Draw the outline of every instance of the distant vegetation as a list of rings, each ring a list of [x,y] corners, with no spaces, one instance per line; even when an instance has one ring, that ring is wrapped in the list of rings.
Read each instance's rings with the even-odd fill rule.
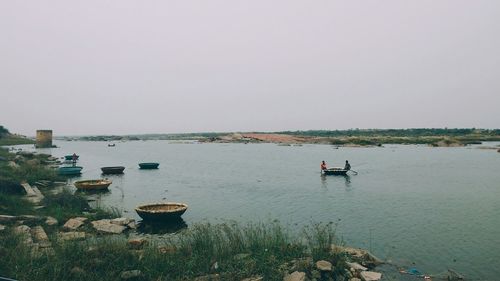
[[[490,130],[486,129],[464,128],[454,128],[450,129],[446,128],[414,128],[410,129],[361,129],[339,130],[319,130],[297,131],[290,131],[278,132],[280,133],[301,136],[324,137],[419,137],[442,136],[454,137],[470,135],[493,136],[500,136],[500,129],[496,129]]]
[[[32,144],[36,143],[34,141],[23,136],[11,134],[8,129],[1,125],[0,126],[0,146],[7,145],[31,144]]]

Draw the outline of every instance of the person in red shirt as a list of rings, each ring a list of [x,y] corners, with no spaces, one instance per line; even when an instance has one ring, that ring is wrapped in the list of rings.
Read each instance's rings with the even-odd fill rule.
[[[327,169],[327,166],[325,161],[322,161],[321,166],[320,164],[321,171],[323,171]]]

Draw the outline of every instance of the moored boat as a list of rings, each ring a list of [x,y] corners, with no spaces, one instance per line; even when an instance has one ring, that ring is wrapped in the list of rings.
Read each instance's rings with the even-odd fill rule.
[[[64,156],[65,160],[73,160],[73,155],[66,155]],[[80,159],[79,158],[79,155],[76,155],[76,160]]]
[[[102,167],[101,169],[103,174],[122,174],[125,168],[126,167],[120,166],[114,166],[110,167]]]
[[[346,175],[348,171],[348,170],[339,167],[335,167],[333,168],[329,168],[325,170],[323,170],[323,174],[326,175]]]
[[[111,180],[103,179],[100,179],[96,180],[86,180],[78,181],[74,182],[75,187],[80,190],[104,190],[108,188],[112,183],[112,181]]]
[[[66,166],[64,167],[60,167],[57,169],[57,173],[60,175],[77,175],[81,174],[81,170],[84,168],[80,166]]]
[[[142,169],[158,169],[159,163],[156,163],[151,162],[147,163],[140,163],[138,164],[141,170]]]
[[[141,218],[146,221],[167,221],[172,220],[179,219],[182,214],[187,210],[188,206],[187,204],[181,203],[169,202],[164,203],[159,203],[147,204],[141,205],[135,208],[136,211]]]

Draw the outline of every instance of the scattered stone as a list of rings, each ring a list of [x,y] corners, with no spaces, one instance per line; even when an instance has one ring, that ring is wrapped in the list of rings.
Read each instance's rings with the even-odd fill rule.
[[[312,257],[306,257],[302,258],[296,259],[292,261],[292,265],[289,270],[289,272],[298,271],[307,271],[312,268],[312,267],[314,263]]]
[[[171,254],[176,252],[176,249],[174,247],[164,246],[159,246],[158,249],[160,253],[165,254]]]
[[[133,221],[128,224],[127,225],[128,228],[133,229],[137,229],[137,227],[138,227],[136,222],[134,221]]]
[[[0,215],[0,222],[5,223],[14,222],[16,220],[16,216],[4,215]]]
[[[0,231],[2,231],[6,229],[6,227],[5,226],[0,224]]]
[[[27,160],[26,162],[28,165],[35,166],[40,164],[40,161],[37,159],[29,159],[31,160]]]
[[[20,220],[31,223],[41,223],[44,219],[44,217],[32,215],[21,215],[16,217],[17,220]]]
[[[76,266],[74,267],[70,270],[71,275],[72,274],[79,275],[81,274],[83,274],[86,272],[81,268]]]
[[[73,240],[82,240],[86,238],[86,233],[84,232],[62,232],[64,233],[59,233],[59,239],[66,241]]]
[[[363,281],[361,279],[357,278],[353,278],[349,279],[349,281]]]
[[[125,226],[131,223],[136,221],[133,219],[121,217],[122,218],[118,218],[112,219],[111,218],[110,223],[122,226]]]
[[[347,247],[344,247],[335,245],[331,245],[331,251],[335,253],[345,253],[349,255],[357,261],[362,263],[364,265],[368,265],[369,267],[373,267],[377,265],[383,264],[383,262],[379,259],[367,251],[363,249]]]
[[[381,279],[382,275],[381,273],[369,271],[362,271],[360,274],[361,279],[364,281],[376,281]]]
[[[127,228],[124,226],[111,223],[111,220],[107,219],[103,219],[101,220],[91,222],[93,226],[97,231],[105,233],[120,234]]]
[[[50,246],[50,241],[46,233],[43,228],[44,227],[38,226],[36,226],[31,229],[31,234],[36,242],[40,244],[40,246],[46,246],[44,247]]]
[[[75,217],[77,218],[72,218],[67,221],[64,225],[63,228],[69,230],[75,230],[84,224],[84,223],[87,219],[88,218],[80,217]]]
[[[262,281],[265,279],[261,276],[254,276],[256,277],[251,277],[240,280],[242,281]]]
[[[354,271],[366,271],[367,269],[367,268],[357,263],[353,263],[347,262],[346,264],[352,269],[354,269]]]
[[[19,225],[14,228],[14,232],[18,234],[23,235],[27,238],[23,241],[25,245],[29,245],[29,246],[33,245],[33,240],[31,236],[31,229],[29,226],[25,225]]]
[[[45,221],[45,224],[50,225],[48,226],[57,225],[58,223],[57,219],[56,219],[52,217],[48,216]]]
[[[296,271],[292,273],[285,276],[283,280],[284,281],[305,281],[306,279],[306,274],[304,272],[300,272]]]
[[[144,258],[145,252],[144,250],[131,250],[132,253],[136,255],[139,261],[140,261]]]
[[[7,165],[12,168],[15,169],[17,169],[21,167],[13,161],[9,161]]]
[[[30,232],[31,228],[29,226],[25,225],[19,225],[21,226],[17,226],[14,228],[14,232],[18,234],[24,234],[22,233],[30,235]]]
[[[141,276],[142,274],[143,273],[139,270],[132,270],[128,271],[125,271],[121,272],[120,277],[121,279],[126,280],[134,278],[137,278]]]
[[[235,261],[236,260],[243,260],[251,256],[249,253],[241,253],[234,256]]]
[[[325,271],[329,272],[332,271],[332,264],[330,262],[323,260],[321,260],[316,262],[316,268],[321,271]]]
[[[146,246],[148,242],[149,241],[144,238],[133,238],[128,240],[129,248],[136,249],[142,249],[145,244]]]
[[[193,281],[219,281],[220,279],[220,275],[218,274],[211,274],[209,275],[201,276],[194,279]]]

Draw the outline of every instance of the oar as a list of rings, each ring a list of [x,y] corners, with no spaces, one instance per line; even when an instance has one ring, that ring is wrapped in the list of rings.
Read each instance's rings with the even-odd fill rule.
[[[357,176],[358,172],[353,170],[348,170],[354,172]]]

